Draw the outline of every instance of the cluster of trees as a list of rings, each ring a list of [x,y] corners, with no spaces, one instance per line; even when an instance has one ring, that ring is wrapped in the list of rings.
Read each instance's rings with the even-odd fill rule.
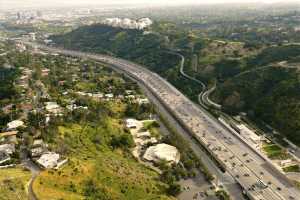
[[[198,156],[196,156],[192,149],[191,149],[189,145],[179,134],[167,120],[161,115],[160,118],[167,128],[171,134],[167,136],[165,136],[162,140],[163,143],[166,143],[171,145],[177,147],[180,152],[181,156],[180,160],[180,164],[169,166],[166,162],[162,161],[157,165],[162,171],[161,180],[169,185],[167,191],[170,195],[177,196],[181,191],[181,187],[176,183],[182,178],[195,177],[197,173],[202,172],[205,177],[208,181],[212,181],[214,178]]]
[[[182,166],[177,165],[170,169],[166,174],[170,173],[172,174],[174,179],[176,180],[180,180],[182,178],[192,177],[194,176],[200,171],[204,174],[205,178],[209,181],[213,180],[213,176],[202,162],[200,158],[196,156],[192,149],[190,148],[188,143],[174,130],[171,135],[169,135],[163,138],[163,142],[171,145],[176,146],[181,153],[181,158],[180,162],[182,163]]]
[[[299,62],[300,58],[300,45],[280,45],[278,46],[273,46],[263,49],[259,54],[245,57],[241,59],[237,59],[230,57],[225,57],[214,63],[213,62],[214,71],[209,78],[217,78],[220,83],[225,82],[230,79],[231,79],[237,75],[246,71],[251,70],[257,69],[261,67],[265,67],[271,64],[282,61]],[[195,75],[201,77],[201,79],[205,81],[205,77],[203,75],[201,71]],[[188,69],[189,65],[185,68]]]
[[[155,71],[161,72],[176,65],[178,60],[177,56],[171,55],[166,50],[166,41],[165,37],[158,34],[143,34],[143,31],[137,30],[127,30],[99,24],[81,27],[71,32],[64,35],[59,35],[51,37],[54,42],[67,48],[75,49],[79,49],[84,51],[88,51],[113,55],[134,61],[138,63],[143,64]]]
[[[180,57],[169,52],[175,49],[179,49],[184,52],[185,56],[191,54],[191,45],[193,50],[198,52],[203,47],[203,43],[202,39],[197,38],[185,31],[171,24],[165,23],[156,23],[152,26],[155,33],[143,34],[143,31],[137,30],[129,30],[102,25],[98,24],[90,26],[81,27],[69,33],[62,35],[58,35],[50,37],[56,44],[73,49],[107,54],[112,55],[130,60],[145,66],[161,75],[195,101],[197,100],[197,93],[200,93],[202,88],[197,84],[192,81],[186,79],[180,75],[179,70]],[[188,56],[186,56],[186,62],[188,65],[189,61]]]
[[[0,83],[1,81],[0,88],[0,105],[3,106],[2,102],[5,103],[4,100],[12,100],[17,94],[16,88],[14,84],[19,76],[20,76],[20,72],[19,67],[28,65],[30,62],[27,60],[29,59],[27,54],[19,54],[15,52],[13,52],[3,57],[2,55],[0,58]]]
[[[5,56],[1,56],[0,59],[0,107],[3,108],[11,104],[11,108],[8,109],[9,113],[4,111],[2,108],[0,111],[0,130],[5,127],[10,120],[15,118],[18,114],[16,104],[18,104],[20,91],[17,88],[15,83],[20,75],[20,67],[28,64],[29,62],[27,54],[20,54],[13,51]],[[8,48],[13,48],[7,44],[6,44]]]
[[[248,59],[248,70],[252,65],[252,68],[256,69],[237,77],[229,77],[223,80],[224,82],[219,85],[215,94],[216,100],[218,100],[223,106],[224,111],[234,114],[241,112],[247,112],[249,117],[256,120],[262,120],[273,127],[277,129],[292,141],[300,145],[300,135],[299,131],[300,126],[299,122],[300,116],[299,102],[300,98],[300,86],[299,73],[296,69],[288,68],[289,63],[286,64],[287,67],[269,67],[262,69],[261,68],[283,60],[294,62],[300,55],[300,46],[292,45],[290,46],[281,46],[268,48],[255,57]],[[229,71],[233,69],[228,67]]]
[[[10,99],[16,95],[16,89],[14,86],[14,82],[17,76],[18,69],[17,71],[14,67],[12,68],[7,68],[2,65],[1,67],[0,65],[0,79],[1,83],[0,88],[0,100],[6,99]]]
[[[128,117],[137,119],[139,120],[148,119],[150,115],[154,113],[154,109],[152,104],[144,104],[132,103],[128,103],[126,107],[125,115]]]
[[[264,49],[261,53],[254,57],[249,59],[247,63],[248,67],[249,68],[255,66],[255,67],[264,66],[274,62],[283,61],[292,61],[300,57],[300,46],[298,45],[284,45],[282,46],[277,46],[271,47]]]
[[[224,8],[220,14],[219,12],[219,19],[215,19],[218,11],[214,11],[214,16],[207,16],[205,20],[199,21],[191,19],[187,20],[191,23],[186,23],[181,26],[188,28],[196,29],[200,32],[212,38],[223,38],[221,39],[240,41],[250,43],[257,45],[266,44],[278,44],[286,41],[293,42],[299,42],[300,40],[298,29],[293,28],[298,26],[298,20],[296,16],[298,15],[299,11],[291,10],[282,11],[281,9],[275,8],[273,9],[261,8],[250,11],[244,8],[240,10],[240,8],[234,8],[226,13],[223,13],[228,9]],[[266,14],[266,10],[271,10],[275,12]]]
[[[229,195],[226,191],[222,190],[220,190],[216,192],[216,196],[220,199],[218,200],[230,200],[231,199]]]
[[[123,134],[119,136],[117,136],[113,135],[111,140],[110,144],[113,149],[118,148],[128,149],[134,147],[134,142],[132,136],[129,134]]]
[[[300,38],[298,32],[293,29],[294,28],[289,27],[285,27],[280,30],[278,30],[272,27],[268,27],[265,22],[265,27],[259,27],[259,25],[255,24],[250,28],[248,27],[242,27],[242,24],[238,24],[228,25],[226,22],[225,24],[216,28],[210,29],[208,35],[215,37],[244,42],[248,43],[252,43],[256,45],[267,44],[279,44],[288,41],[299,42]]]

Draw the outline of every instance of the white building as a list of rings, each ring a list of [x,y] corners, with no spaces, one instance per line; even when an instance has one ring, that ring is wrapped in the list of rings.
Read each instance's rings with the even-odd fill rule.
[[[101,22],[106,25],[108,25],[114,27],[118,27],[126,29],[136,29],[141,30],[146,28],[152,25],[153,23],[151,19],[147,18],[142,18],[138,20],[134,20],[127,18],[122,19],[120,18],[107,18]]]
[[[86,110],[89,108],[86,106],[78,106],[75,104],[70,104],[69,106],[68,104],[66,108],[71,111],[78,109],[82,109]]]
[[[180,154],[176,147],[166,144],[162,143],[164,144],[159,144],[149,147],[146,151],[143,157],[144,159],[149,161],[158,162],[164,160],[168,162],[169,163],[178,163],[180,159]]]
[[[37,161],[38,164],[47,169],[50,169],[56,167],[60,158],[60,155],[56,153],[52,152],[48,152],[48,153],[43,154]]]
[[[50,121],[50,119],[51,119],[49,114],[46,114],[45,123],[47,126]]]
[[[15,151],[15,144],[2,144],[4,145],[0,145],[0,152],[5,152],[7,154],[13,154]]]
[[[93,98],[100,98],[98,99],[103,98],[104,95],[101,93],[95,93],[94,95],[93,93]]]
[[[33,141],[33,145],[31,145],[35,147],[40,146],[44,146],[44,143],[42,139],[37,139]]]
[[[78,91],[75,93],[81,96],[87,96],[87,93],[79,91]]]
[[[53,114],[57,114],[61,113],[61,109],[59,105],[55,102],[46,102],[45,105],[46,105],[45,108],[47,111]]]
[[[138,26],[138,30],[139,28],[140,30],[152,25],[153,23],[151,19],[147,18],[142,18],[137,21]]]
[[[134,91],[132,90],[125,90],[125,94],[128,95],[130,95],[134,93]]]
[[[50,69],[46,68],[42,69],[41,72],[42,76],[48,76],[50,72]]]
[[[41,156],[45,151],[46,150],[42,147],[34,147],[36,148],[32,148],[31,151],[31,156],[36,158],[37,157]]]
[[[7,130],[13,130],[24,125],[24,122],[20,120],[16,120],[9,122],[7,125]]]
[[[105,97],[109,99],[113,98],[115,96],[113,94],[109,93],[110,94],[105,94]]]
[[[136,98],[135,95],[129,95],[125,96],[126,99],[130,99],[131,100]]]
[[[138,121],[134,119],[126,119],[125,121],[126,127],[131,129],[132,128],[136,128],[137,126]]]
[[[139,105],[144,104],[148,104],[149,102],[150,101],[146,98],[139,98],[138,97],[137,102]]]

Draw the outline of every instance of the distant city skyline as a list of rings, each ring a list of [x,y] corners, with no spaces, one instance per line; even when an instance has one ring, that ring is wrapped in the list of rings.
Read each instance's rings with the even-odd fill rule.
[[[161,4],[161,5],[184,4],[214,4],[219,3],[217,4],[224,3],[275,3],[300,2],[300,0],[0,0],[0,9],[24,8],[29,7],[39,8],[52,7],[77,6],[100,5],[126,4],[131,5],[135,4],[140,5],[157,5]]]

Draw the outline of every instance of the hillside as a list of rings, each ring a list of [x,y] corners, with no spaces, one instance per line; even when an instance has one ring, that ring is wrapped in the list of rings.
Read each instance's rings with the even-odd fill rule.
[[[210,85],[216,79],[218,83],[217,89],[212,98],[216,101],[223,105],[224,111],[231,114],[236,114],[240,112],[244,112],[248,113],[249,117],[256,121],[263,121],[277,129],[297,144],[300,144],[299,128],[300,110],[299,105],[300,95],[298,87],[299,83],[298,72],[297,67],[288,67],[292,64],[297,66],[300,56],[300,46],[296,45],[268,46],[253,46],[239,42],[233,42],[205,39],[201,39],[201,36],[189,34],[168,26],[159,26],[159,34],[144,34],[140,31],[134,30],[127,30],[99,25],[82,27],[67,34],[52,37],[56,44],[64,46],[68,48],[109,54],[122,57],[145,65],[154,71],[165,77],[169,81],[180,90],[192,99],[196,101],[201,89],[197,84],[184,78],[179,74],[178,57],[167,53],[167,47],[173,47],[173,49],[180,49],[186,59],[185,66],[185,71]],[[282,61],[289,61],[283,66]],[[270,65],[278,66],[273,68]]]
[[[218,88],[214,95],[214,99],[223,105],[224,111],[235,114],[239,112],[246,112],[250,118],[257,120],[261,120],[265,122],[281,132],[292,141],[299,145],[300,145],[300,122],[300,91],[299,68],[300,66],[298,62],[300,53],[300,46],[290,45],[292,46],[285,46],[273,47],[266,49],[256,56],[250,59],[248,59],[246,67],[248,69],[241,73],[234,74],[220,83]]]
[[[137,85],[125,77],[98,63],[92,61],[62,56],[33,54],[29,51],[19,52],[14,49],[14,44],[5,44],[5,48],[11,50],[6,54],[0,56],[0,132],[1,157],[0,182],[0,200],[27,199],[32,195],[28,194],[29,184],[32,174],[24,162],[25,158],[23,155],[28,152],[26,163],[32,161],[29,169],[41,167],[41,172],[32,183],[32,189],[37,199],[46,200],[50,199],[55,200],[97,200],[113,200],[152,199],[170,200],[176,198],[170,197],[175,185],[180,192],[180,186],[167,182],[159,176],[157,172],[139,162],[131,153],[135,144],[131,135],[124,122],[125,118],[146,119],[154,115],[152,104],[139,104],[137,100],[145,97]],[[43,156],[51,154],[49,152],[58,156],[64,164],[54,170],[54,166],[45,166],[39,162]],[[18,119],[26,125],[17,129],[15,137],[7,138],[7,123],[13,119]],[[5,154],[7,146],[14,146],[11,154]],[[58,158],[51,157],[47,162],[56,163]],[[153,128],[157,135],[161,135],[160,129]],[[49,104],[55,105],[53,109],[49,108]],[[8,164],[13,164],[6,169]],[[169,177],[173,179],[173,173]],[[38,147],[39,153],[35,152]],[[164,171],[169,172],[169,168]],[[130,99],[126,96],[131,95]]]
[[[158,32],[146,34],[139,30],[132,30],[117,28],[97,24],[95,25],[81,27],[67,34],[52,36],[51,39],[58,45],[66,48],[84,51],[102,53],[124,58],[146,66],[150,69],[165,77],[167,79],[188,96],[195,100],[197,99],[197,95],[201,90],[196,83],[192,83],[181,76],[180,77],[179,68],[180,59],[178,56],[169,53],[169,48],[175,43],[176,47],[183,49],[186,48],[186,39],[182,33],[171,26],[167,24],[155,24],[155,28]]]
[[[116,56],[132,60],[141,64],[145,64],[152,69],[158,72],[164,71],[178,63],[178,59],[177,57],[166,52],[165,43],[165,38],[157,34],[144,34],[143,31],[138,30],[115,28],[104,25],[97,24],[90,26],[84,26],[64,35],[54,36],[52,38],[56,43],[64,46],[65,47],[84,51],[88,51],[107,54]]]

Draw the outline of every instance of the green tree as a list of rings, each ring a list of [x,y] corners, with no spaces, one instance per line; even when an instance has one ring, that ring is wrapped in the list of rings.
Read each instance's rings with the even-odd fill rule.
[[[173,183],[169,185],[168,191],[167,191],[169,195],[176,196],[180,194],[181,190],[181,189],[180,185],[176,183]]]

